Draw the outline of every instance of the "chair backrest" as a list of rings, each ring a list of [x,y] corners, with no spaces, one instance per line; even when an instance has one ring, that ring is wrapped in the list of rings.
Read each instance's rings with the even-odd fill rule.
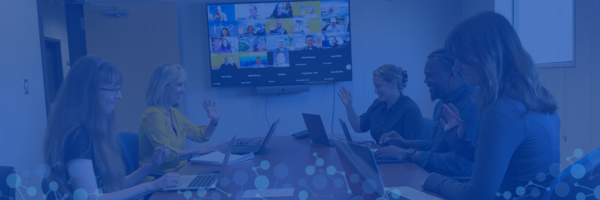
[[[15,188],[13,188],[9,187],[7,182],[8,180],[8,176],[11,174],[15,173],[15,171],[13,167],[5,166],[0,166],[0,199],[5,199],[3,198],[10,199],[15,199]]]
[[[139,136],[137,133],[127,132],[122,132],[118,134],[117,139],[120,146],[122,150],[125,163],[127,167],[127,172],[128,174],[133,172],[133,171],[137,170],[139,163]]]
[[[432,123],[433,123],[431,119],[423,117],[423,126],[421,136],[422,138],[420,139],[425,140],[431,140],[432,138],[432,132],[433,128],[432,127]]]
[[[600,190],[596,187],[600,185],[600,148],[596,148],[589,153],[584,157],[561,172],[559,176],[554,179],[549,186],[549,191],[544,194],[544,200],[553,199],[581,199],[581,195],[588,196],[596,196]]]

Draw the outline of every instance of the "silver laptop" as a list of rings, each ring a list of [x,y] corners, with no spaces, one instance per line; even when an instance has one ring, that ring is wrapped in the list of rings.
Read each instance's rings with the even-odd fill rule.
[[[225,154],[221,169],[218,174],[216,173],[205,174],[197,175],[181,175],[180,177],[179,186],[175,187],[165,188],[162,190],[166,191],[189,190],[202,189],[200,188],[209,189],[215,189],[218,182],[224,175],[227,167],[231,151],[234,145],[236,138],[235,134],[230,140],[228,144],[227,148],[224,153]]]
[[[388,199],[417,200],[442,200],[418,190],[413,189],[409,187],[392,187],[392,188],[384,186],[381,176],[378,169],[377,164],[371,149],[362,145],[342,140],[332,140],[337,152],[339,158],[344,169],[346,178],[350,179],[353,174],[359,175],[359,181],[362,182],[372,181],[371,184],[353,184],[349,183],[350,189],[350,193],[357,195],[364,195],[363,199],[377,199],[381,198]],[[371,192],[364,192],[364,190],[373,191]]]
[[[278,120],[274,122],[271,126],[269,131],[266,136],[262,144],[253,144],[239,145],[235,145],[231,151],[232,154],[247,154],[253,152],[255,155],[260,153],[265,149],[267,144],[274,133],[275,130],[280,120],[278,118]]]

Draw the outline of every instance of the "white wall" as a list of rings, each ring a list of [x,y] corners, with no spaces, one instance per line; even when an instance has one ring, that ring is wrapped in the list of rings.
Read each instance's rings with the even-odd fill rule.
[[[598,135],[598,130],[597,123],[600,119],[597,113],[600,112],[600,89],[600,80],[596,77],[600,76],[600,37],[600,2],[593,0],[576,0],[575,5],[575,67],[571,68],[565,68],[543,69],[540,70],[543,80],[543,84],[555,95],[560,106],[559,113],[561,120],[561,158],[572,156],[575,149],[578,148],[582,149],[585,154],[596,148],[600,147],[600,135]],[[563,159],[563,166],[571,165]]]
[[[403,66],[409,72],[409,81],[405,93],[418,103],[425,117],[431,117],[434,104],[430,101],[427,89],[423,82],[424,76],[422,72],[428,54],[434,50],[442,47],[445,37],[461,18],[459,0],[389,1],[378,1],[350,0],[352,29],[353,59],[353,81],[334,84],[311,85],[310,92],[278,96],[274,95],[268,96],[267,113],[270,122],[281,119],[276,135],[286,135],[306,129],[301,116],[303,112],[320,114],[323,118],[327,130],[329,133],[333,108],[335,118],[347,119],[345,110],[334,93],[340,85],[345,85],[353,92],[355,109],[360,113],[364,112],[376,97],[373,92],[372,79],[372,71],[381,65],[389,63]],[[239,137],[264,136],[268,129],[265,113],[265,96],[255,94],[253,87],[226,87],[210,88],[209,56],[207,38],[206,4],[215,3],[238,3],[240,0],[210,0],[201,2],[193,0],[177,0],[180,54],[181,64],[188,70],[188,79],[186,83],[187,94],[183,97],[185,116],[196,124],[207,124],[209,120],[202,106],[202,100],[207,99],[216,100],[222,119],[216,132],[209,144],[218,145],[236,133]],[[334,133],[342,134],[339,122],[333,122]],[[94,3],[123,2],[114,0],[95,0]],[[145,2],[142,0],[130,0],[127,2]],[[369,134],[361,134],[366,138],[370,138]]]
[[[600,2],[593,0],[575,0],[575,26],[574,30],[575,48],[575,67],[569,68],[544,68],[540,70],[543,85],[555,96],[559,105],[558,113],[561,119],[561,162],[564,167],[571,165],[565,158],[573,155],[575,149],[582,149],[585,154],[596,148],[600,147],[600,137],[596,123],[600,121],[600,117],[596,114],[600,112],[600,89],[600,80],[596,77],[600,76],[600,31]],[[496,11],[511,19],[512,7],[510,0],[484,0],[485,4],[493,3]],[[464,17],[468,13],[489,10],[489,6],[481,5],[462,12]],[[573,158],[573,162],[579,159]],[[462,0],[464,2],[473,0]]]
[[[11,0],[0,7],[0,27],[4,30],[0,32],[0,60],[2,73],[0,73],[0,91],[2,95],[0,103],[0,166],[13,166],[21,176],[24,169],[35,172],[36,167],[42,163],[42,144],[46,123],[46,119],[40,43],[40,36],[37,9],[37,1],[31,0]],[[26,187],[34,186],[39,189],[41,179],[34,174],[28,177],[23,177],[21,184]],[[30,93],[26,95],[23,89],[23,79],[29,79]],[[35,197],[28,197],[23,187],[19,188],[28,200]],[[37,193],[36,198],[41,198],[41,191]]]
[[[61,51],[63,71],[63,78],[65,78],[70,68],[67,64],[69,61],[69,54],[68,41],[66,19],[65,9],[64,4],[54,4],[49,0],[42,0],[41,2],[42,16],[44,36],[60,40]]]
[[[409,81],[405,93],[416,101],[420,107],[424,116],[431,118],[434,104],[430,101],[426,86],[423,83],[424,76],[422,71],[428,54],[432,51],[443,46],[443,41],[451,29],[459,20],[458,1],[435,0],[417,1],[372,1],[350,0],[351,13],[353,54],[353,81],[334,84],[311,85],[311,92],[278,96],[273,94],[268,97],[267,114],[270,122],[281,119],[276,134],[286,135],[306,129],[301,114],[302,112],[320,114],[329,133],[331,129],[332,108],[335,119],[333,125],[334,133],[341,134],[341,129],[337,117],[347,121],[345,110],[334,93],[340,85],[345,85],[353,92],[355,109],[360,113],[364,112],[376,97],[373,92],[372,79],[372,71],[383,64],[389,63],[403,66],[409,72]],[[261,136],[267,133],[268,128],[265,116],[265,96],[255,94],[250,87],[227,87],[211,88],[210,83],[206,24],[206,3],[226,3],[230,1],[211,1],[202,2],[178,1],[181,64],[188,69],[187,93],[184,98],[184,114],[195,123],[207,123],[209,120],[200,104],[206,97],[217,101],[222,120],[211,144],[217,144],[234,134],[241,136]],[[361,134],[366,138],[370,138],[369,134]]]
[[[499,2],[504,1],[511,1],[509,0],[460,0],[460,19],[463,20],[475,15],[476,14],[483,11],[494,11],[495,6],[497,1]]]

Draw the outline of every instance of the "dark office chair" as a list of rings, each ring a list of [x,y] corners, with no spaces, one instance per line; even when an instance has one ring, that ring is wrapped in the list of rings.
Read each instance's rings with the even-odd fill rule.
[[[139,136],[137,133],[127,132],[122,132],[118,134],[117,139],[123,153],[123,157],[127,168],[127,175],[132,173],[139,168]],[[156,171],[152,172],[148,175],[153,177],[158,178],[165,174],[164,172]]]
[[[16,192],[15,188],[12,188],[8,186],[7,179],[9,175],[15,173],[15,171],[13,167],[5,166],[0,166],[0,199],[5,199],[3,198],[10,199],[12,196],[12,199],[15,199],[15,192]]]
[[[423,117],[423,126],[421,135],[421,139],[424,140],[431,140],[432,138],[432,119],[427,118]]]
[[[600,183],[600,148],[596,148],[581,159],[561,172],[561,174],[551,182],[549,186],[550,190],[548,192],[540,189],[544,196],[543,200],[556,199],[581,199],[580,195],[589,196],[589,195],[596,196],[596,188]]]

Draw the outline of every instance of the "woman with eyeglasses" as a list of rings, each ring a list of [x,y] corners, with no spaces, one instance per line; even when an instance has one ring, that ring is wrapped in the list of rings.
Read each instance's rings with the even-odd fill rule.
[[[59,164],[51,168],[51,172],[46,181],[50,186],[55,185],[58,198],[88,199],[88,194],[102,194],[92,198],[101,200],[108,199],[115,200],[136,199],[164,188],[177,186],[179,181],[179,175],[174,173],[168,173],[155,181],[139,184],[147,175],[161,165],[170,152],[163,145],[150,149],[148,162],[131,174],[125,176],[125,169],[120,150],[116,140],[116,136],[112,130],[114,122],[113,111],[118,100],[122,98],[121,94],[122,74],[112,63],[96,56],[84,56],[74,64],[59,91],[57,95],[56,103],[49,120],[44,143],[44,158],[46,163],[50,165]],[[55,195],[48,195],[46,199],[53,199]]]

